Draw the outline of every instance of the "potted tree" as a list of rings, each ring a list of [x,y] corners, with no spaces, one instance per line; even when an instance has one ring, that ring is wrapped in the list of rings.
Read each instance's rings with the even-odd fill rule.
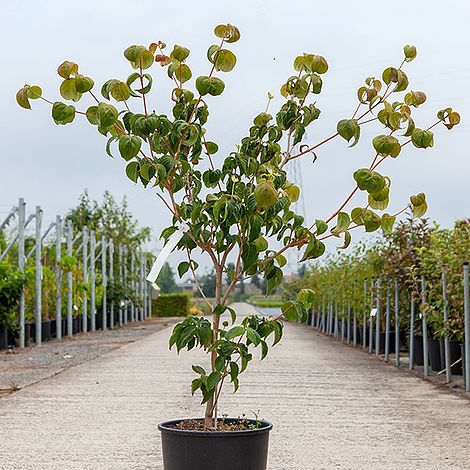
[[[285,301],[278,317],[249,316],[237,323],[237,314],[226,302],[238,282],[256,275],[265,277],[267,295],[282,283],[287,249],[303,250],[302,261],[321,257],[325,251],[324,240],[331,237],[342,238],[344,249],[350,244],[352,230],[363,226],[368,233],[379,229],[390,232],[397,217],[410,206],[416,216],[424,215],[427,207],[425,194],[414,195],[402,210],[379,214],[388,207],[391,180],[377,171],[382,162],[397,158],[402,148],[410,143],[421,149],[433,146],[433,128],[441,122],[450,128],[459,122],[459,115],[450,108],[440,111],[436,121],[424,129],[416,127],[411,109],[424,103],[426,95],[419,91],[409,91],[403,96],[409,82],[403,66],[415,58],[416,48],[405,45],[402,64],[383,70],[382,79],[368,77],[358,91],[358,104],[351,117],[339,121],[336,130],[313,146],[302,144],[306,129],[320,117],[320,110],[311,99],[322,91],[323,75],[329,70],[326,58],[315,54],[303,54],[294,59],[294,72],[280,88],[284,101],[275,116],[268,112],[273,95],[269,94],[266,109],[255,116],[247,134],[233,152],[223,157],[217,156],[218,145],[210,139],[205,127],[209,115],[208,106],[212,98],[222,94],[226,85],[220,76],[234,69],[237,59],[230,47],[240,39],[240,32],[234,25],[218,25],[214,31],[218,42],[208,48],[209,73],[195,79],[195,92],[189,89],[192,72],[188,64],[189,49],[176,44],[168,54],[165,43],[158,41],[147,46],[133,45],[123,51],[133,70],[126,80],[110,79],[101,86],[101,96],[95,91],[93,79],[81,73],[76,63],[68,60],[59,66],[60,94],[64,100],[74,102],[89,98],[92,104],[80,111],[72,104],[45,99],[39,86],[26,85],[17,92],[19,106],[30,109],[30,99],[41,99],[51,105],[53,121],[60,125],[70,124],[77,116],[84,118],[107,138],[106,153],[111,156],[118,154],[128,162],[125,171],[128,178],[155,192],[172,217],[171,225],[161,232],[168,252],[175,247],[187,254],[188,259],[177,266],[180,276],[190,271],[197,281],[198,266],[192,256],[198,249],[211,260],[216,278],[215,305],[211,305],[211,318],[189,316],[174,327],[169,344],[178,350],[202,348],[209,356],[207,365],[193,365],[192,393],[199,393],[205,406],[204,418],[197,419],[179,419],[161,424],[165,470],[232,469],[257,470],[266,469],[269,423],[258,419],[218,419],[223,387],[229,382],[237,391],[241,375],[253,359],[253,350],[259,350],[262,360],[283,335],[283,321],[304,321],[314,298],[313,290],[302,289],[294,300]],[[293,208],[301,190],[288,180],[287,169],[292,161],[302,157],[315,160],[318,148],[339,136],[354,145],[358,142],[362,128],[374,122],[385,126],[385,131],[373,139],[371,165],[354,172],[351,193],[328,218],[307,223]],[[171,93],[172,111],[169,116],[154,108],[148,97],[155,82],[147,70],[156,64],[165,69],[174,86]],[[367,195],[367,201],[351,210],[347,207],[356,193]],[[152,282],[164,260],[160,259],[149,278]],[[231,281],[224,288],[222,280],[228,273]],[[234,269],[228,269],[228,260],[234,261]]]

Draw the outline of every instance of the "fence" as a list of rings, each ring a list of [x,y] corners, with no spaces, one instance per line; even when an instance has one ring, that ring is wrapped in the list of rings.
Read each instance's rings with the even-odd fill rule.
[[[386,362],[393,358],[396,367],[407,361],[409,369],[414,369],[416,365],[423,366],[422,372],[425,377],[430,375],[430,368],[439,375],[445,374],[447,383],[451,383],[454,375],[463,375],[466,392],[470,392],[470,310],[469,287],[469,267],[467,261],[463,266],[461,281],[463,285],[463,342],[451,340],[449,328],[445,328],[441,339],[435,339],[429,336],[427,293],[427,281],[422,276],[419,283],[419,291],[406,292],[404,297],[408,299],[407,305],[400,301],[400,291],[397,279],[365,279],[363,286],[363,307],[352,307],[349,300],[337,290],[321,291],[317,302],[313,307],[307,323],[324,334],[356,347],[383,357]],[[448,287],[445,268],[442,269],[441,288],[438,313],[445,326],[449,320]],[[402,327],[405,315],[409,321],[409,331],[405,332]],[[403,356],[407,348],[409,357]],[[416,332],[419,327],[421,335]],[[404,341],[407,335],[408,341]]]
[[[21,349],[30,341],[40,344],[51,337],[71,336],[80,331],[85,332],[117,327],[130,322],[141,321],[151,316],[151,286],[144,280],[151,260],[141,245],[127,244],[90,230],[86,226],[75,230],[70,220],[64,221],[59,215],[43,230],[43,212],[40,206],[36,206],[35,211],[28,216],[24,199],[20,198],[17,206],[13,207],[0,225],[0,233],[8,227],[10,236],[0,253],[0,261],[16,264],[20,273],[29,274],[19,296],[18,334],[17,343]],[[44,304],[55,303],[54,315],[44,316]],[[26,293],[30,294],[33,313],[27,309]],[[34,220],[34,235],[27,237],[28,230]],[[47,283],[48,288],[44,299],[44,290]],[[45,269],[49,275],[46,280],[44,275]],[[34,285],[34,294],[30,291]]]

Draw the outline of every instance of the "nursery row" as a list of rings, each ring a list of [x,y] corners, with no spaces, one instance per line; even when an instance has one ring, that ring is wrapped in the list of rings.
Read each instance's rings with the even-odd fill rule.
[[[72,216],[64,219],[59,215],[45,230],[43,226],[43,212],[39,206],[28,216],[24,200],[20,199],[18,205],[12,208],[6,219],[0,224],[0,348],[17,345],[21,348],[33,342],[37,344],[54,337],[71,336],[76,333],[111,328],[130,322],[143,320],[151,315],[151,286],[144,280],[150,264],[150,255],[144,251],[143,243],[136,240],[111,237],[108,231],[91,229],[81,223],[74,224]],[[34,232],[30,235],[28,228],[34,221]]]
[[[405,356],[411,370],[417,365],[423,366],[423,376],[428,376],[431,370],[446,376],[446,381],[450,384],[453,375],[464,375],[466,391],[470,391],[470,350],[470,310],[469,287],[469,265],[465,262],[462,267],[463,307],[464,334],[457,339],[451,334],[449,329],[443,331],[439,337],[433,334],[431,319],[438,321],[437,316],[442,315],[441,322],[446,325],[449,321],[449,308],[446,271],[442,270],[442,287],[440,303],[442,310],[432,309],[429,303],[426,278],[421,277],[419,292],[413,291],[401,292],[397,278],[390,281],[387,277],[364,280],[363,291],[363,303],[361,307],[353,306],[351,300],[336,291],[321,291],[319,296],[309,315],[308,324],[326,334],[354,346],[361,346],[370,353],[383,356],[386,361],[393,359],[396,365],[400,366]]]

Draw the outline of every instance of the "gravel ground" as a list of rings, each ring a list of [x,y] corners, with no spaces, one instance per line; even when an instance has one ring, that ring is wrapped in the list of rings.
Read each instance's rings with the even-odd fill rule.
[[[154,318],[141,323],[129,324],[116,329],[76,335],[70,338],[67,337],[61,340],[54,340],[43,344],[37,347],[27,348],[23,350],[16,349],[0,352],[0,396],[7,394],[57,374],[69,368],[94,359],[110,351],[167,327],[173,320]]]
[[[269,470],[373,470],[386,469],[466,470],[470,469],[470,402],[432,384],[300,325],[286,325],[284,339],[263,362],[256,361],[241,377],[240,391],[235,395],[227,390],[220,405],[220,413],[235,416],[259,411],[259,417],[275,423],[270,440]],[[84,363],[12,394],[0,400],[0,469],[45,470],[162,470],[160,437],[156,423],[172,418],[200,416],[203,412],[199,398],[191,396],[189,384],[194,376],[190,364],[207,363],[207,357],[198,351],[176,353],[168,350],[167,343],[171,329],[167,328],[110,352],[91,362]],[[239,303],[236,310],[246,313],[248,306]]]

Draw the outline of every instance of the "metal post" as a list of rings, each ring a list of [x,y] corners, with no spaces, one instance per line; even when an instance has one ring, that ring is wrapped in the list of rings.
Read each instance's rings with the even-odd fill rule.
[[[363,322],[363,348],[365,349],[367,345],[366,343],[367,325],[367,279],[364,279],[364,301]]]
[[[114,283],[114,243],[113,239],[110,239],[108,243],[109,245],[109,279],[112,284]],[[110,324],[109,326],[111,329],[114,328],[114,295],[111,300],[110,307]]]
[[[399,292],[398,281],[395,277],[394,286],[394,292],[395,298],[394,296],[395,302],[394,309],[395,331],[395,365],[400,367],[400,332],[399,325],[400,327],[399,306]]]
[[[423,352],[424,376],[428,376],[429,374],[428,346],[427,327],[426,301],[426,295],[425,293],[426,285],[424,277],[423,275],[421,278],[422,302],[421,304],[422,308],[422,316]]]
[[[345,336],[345,321],[344,302],[344,290],[342,294],[341,305],[341,341],[344,342]]]
[[[67,273],[67,336],[71,337],[73,334],[73,277],[71,269]],[[73,254],[73,226],[71,220],[67,220],[67,254],[70,259]]]
[[[149,303],[149,307],[148,312],[149,318],[152,318],[152,309],[153,305],[152,304],[152,300],[153,288],[150,283],[147,283],[148,295]],[[147,261],[146,268],[146,272],[150,271],[149,270],[148,259]]]
[[[351,311],[350,298],[348,298],[347,307],[347,344],[350,344],[351,338]]]
[[[128,270],[127,253],[126,246],[122,246],[122,266],[123,270],[122,279],[123,286],[125,287],[127,293],[129,291],[128,286],[128,276],[127,274]],[[125,300],[125,304],[123,309],[124,323],[125,324],[127,324],[129,319],[129,306],[127,302],[127,300]]]
[[[102,311],[102,325],[103,330],[106,330],[108,325],[107,324],[107,240],[104,236],[102,239],[102,246],[101,255],[102,267],[101,265],[102,273],[103,294]]]
[[[95,233],[92,229],[90,232],[90,299],[91,327],[91,331],[96,331],[96,267],[95,263],[96,249],[96,240]]]
[[[140,253],[139,274],[139,286],[140,308],[140,321],[144,321],[145,317],[145,302],[144,298],[143,281],[143,252]]]
[[[62,283],[62,269],[60,263],[61,263],[62,247],[62,224],[61,217],[57,214],[55,223],[56,231],[56,338],[58,339],[62,338],[62,295],[61,291]]]
[[[412,290],[411,294],[410,309],[410,333],[409,356],[409,370],[414,369],[414,340],[415,318],[415,306],[414,293]]]
[[[82,265],[83,273],[83,283],[86,287],[88,283],[88,264],[87,260],[88,256],[88,232],[87,227],[83,227],[82,232],[82,247],[83,267]],[[82,317],[82,331],[87,333],[87,319],[88,315],[87,294],[87,290],[85,289],[83,294]]]
[[[376,315],[376,325],[375,340],[376,338],[375,351],[376,355],[380,354],[380,334],[381,312],[381,289],[381,281],[380,277],[379,277],[376,284],[377,288],[377,295],[376,306],[377,310]]]
[[[368,349],[369,353],[372,353],[373,349],[373,326],[374,318],[370,311],[369,318],[369,342]],[[373,303],[373,294],[374,284],[374,280],[372,277],[371,282],[371,306]]]
[[[334,338],[337,338],[338,336],[338,303],[337,292],[336,294],[335,306],[334,323]]]
[[[446,331],[444,339],[445,364],[446,376],[446,382],[449,383],[451,382],[451,366],[450,347],[450,343],[447,326],[448,322],[448,318],[447,291],[446,272],[444,267],[442,267],[442,287],[443,309],[443,315],[444,323],[446,326],[445,331]]]
[[[124,282],[123,275],[123,247],[119,243],[118,248],[118,254],[119,276],[119,282],[122,289],[124,287],[123,282]],[[120,299],[119,312],[119,326],[122,327],[124,322],[124,309],[123,305],[124,299]]]
[[[20,273],[24,273],[25,259],[25,203],[23,198],[19,198],[18,207],[18,269]],[[19,344],[20,348],[25,348],[25,294],[24,287],[22,287],[20,295],[19,306],[19,319],[20,333]]]
[[[389,358],[390,346],[390,294],[390,283],[391,282],[387,281],[386,298],[386,322],[385,341],[385,345],[384,358],[387,362]]]
[[[464,274],[464,313],[465,335],[465,388],[467,392],[470,392],[470,313],[469,278],[469,267],[468,262],[464,262],[463,270]]]
[[[131,286],[133,293],[134,298],[132,304],[132,321],[134,322],[138,321],[137,315],[138,313],[137,303],[138,301],[138,294],[137,281],[136,272],[135,253],[133,249],[130,254],[131,260]]]
[[[36,226],[35,249],[35,340],[37,345],[41,344],[42,340],[42,261],[41,257],[42,251],[41,228],[42,224],[42,211],[40,206],[36,206],[35,215]]]

